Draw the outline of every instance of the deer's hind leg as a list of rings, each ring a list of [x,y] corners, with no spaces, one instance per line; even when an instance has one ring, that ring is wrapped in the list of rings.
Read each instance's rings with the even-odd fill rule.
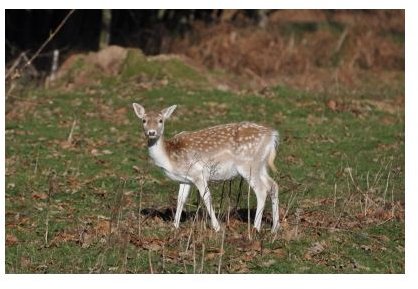
[[[260,231],[261,227],[261,223],[267,195],[267,187],[261,178],[260,173],[260,169],[256,168],[242,167],[237,170],[243,178],[248,182],[255,193],[257,201],[257,207],[254,222],[254,226],[257,231]]]
[[[272,204],[272,215],[273,221],[272,228],[272,232],[276,232],[279,228],[280,224],[279,223],[279,205],[278,192],[279,188],[277,183],[269,176],[266,169],[265,169],[263,175],[262,173],[262,178],[264,182],[264,183],[268,189],[268,193],[270,196]]]

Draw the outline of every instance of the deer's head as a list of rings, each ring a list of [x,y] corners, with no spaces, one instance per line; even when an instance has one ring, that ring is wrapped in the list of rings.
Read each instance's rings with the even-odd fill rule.
[[[176,105],[171,106],[162,110],[159,112],[147,112],[146,114],[144,107],[137,103],[133,103],[133,106],[135,113],[140,120],[141,118],[144,131],[144,133],[147,138],[149,142],[156,142],[163,134],[164,130],[164,126],[165,120],[169,118],[175,109]]]

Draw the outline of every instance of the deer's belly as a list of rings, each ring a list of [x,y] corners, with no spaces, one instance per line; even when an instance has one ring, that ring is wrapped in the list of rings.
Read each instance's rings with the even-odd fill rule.
[[[199,178],[200,176],[204,176],[207,181],[213,180],[215,181],[232,179],[239,174],[234,163],[232,162],[199,162],[188,168],[180,171],[173,171],[163,168],[164,172],[166,176],[175,181],[186,183],[193,183],[193,179]]]
[[[168,177],[172,180],[184,183],[191,183],[190,177],[189,177],[186,175],[176,173],[172,172],[169,171],[163,168],[165,175]]]
[[[210,181],[211,180],[228,180],[233,178],[238,175],[238,173],[235,164],[232,162],[225,162],[221,163],[216,163],[212,164],[208,171]]]

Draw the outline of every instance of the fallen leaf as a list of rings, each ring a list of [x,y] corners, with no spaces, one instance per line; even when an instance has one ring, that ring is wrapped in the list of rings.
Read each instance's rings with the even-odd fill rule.
[[[24,256],[23,255],[20,259],[20,263],[22,267],[29,267],[31,265],[31,261],[28,257]]]
[[[72,147],[73,147],[73,145],[71,141],[65,140],[63,141],[62,141],[59,143],[61,148],[64,149],[68,149]]]
[[[359,247],[365,251],[371,251],[371,247],[367,245],[362,245]]]
[[[157,251],[161,250],[162,246],[160,244],[154,243],[147,243],[149,244],[144,244],[143,247],[144,248],[151,251]]]
[[[390,240],[390,238],[385,235],[379,235],[375,237],[381,241],[385,242],[389,242]]]
[[[65,232],[59,232],[59,233],[55,235],[51,241],[51,244],[56,244],[68,242],[75,241],[75,242],[79,240],[79,236]]]
[[[109,220],[102,219],[100,220],[99,220],[95,227],[96,234],[98,235],[105,236],[111,233],[111,221]]]
[[[228,270],[229,272],[240,273],[248,273],[250,271],[246,263],[245,263],[240,260],[236,261],[238,262],[234,262],[228,266]]]
[[[140,173],[141,171],[141,170],[138,166],[134,165],[133,167],[132,165],[132,169],[137,173]]]
[[[90,234],[86,232],[82,234],[80,242],[81,242],[82,249],[83,248],[87,248],[92,244],[93,240],[93,236]]]
[[[277,261],[273,259],[270,259],[270,260],[263,262],[262,261],[262,266],[267,267],[269,267],[275,264],[276,262],[277,264]]]
[[[249,252],[245,252],[245,253],[241,258],[242,260],[247,261],[251,261],[256,257],[258,253],[254,251],[247,251]]]
[[[164,255],[166,259],[170,260],[174,260],[175,261],[179,259],[179,254],[177,250],[173,251],[165,251]]]
[[[32,198],[37,199],[39,199],[44,200],[48,198],[48,195],[45,193],[33,193],[32,196]]]
[[[287,255],[284,249],[279,248],[274,250],[271,252],[278,257],[281,258],[287,257],[285,256]]]
[[[325,121],[326,121],[326,118],[324,117],[318,117],[314,115],[310,114],[307,117],[306,121],[309,126],[313,126],[321,124]]]
[[[94,149],[93,149],[89,152],[94,156],[98,156],[102,154],[98,151],[100,150]]]
[[[289,155],[285,157],[285,161],[287,164],[294,165],[302,165],[303,163],[303,161],[299,158],[293,155]]]
[[[337,103],[336,101],[331,99],[331,101],[330,99],[327,103],[327,106],[330,110],[335,111],[337,110]]]
[[[312,259],[312,257],[321,253],[326,249],[326,245],[325,241],[320,241],[322,242],[317,242],[313,243],[311,247],[307,249],[307,251],[304,256],[304,258],[308,260]]]
[[[205,259],[209,261],[210,260],[212,260],[220,254],[218,253],[208,253],[205,255]]]
[[[18,241],[17,237],[15,235],[11,234],[6,234],[6,238],[5,242],[7,246],[15,245]]]
[[[248,248],[255,251],[261,251],[261,242],[259,241],[253,241]]]
[[[293,227],[292,229],[284,230],[283,233],[283,239],[287,241],[296,240],[299,238],[299,234],[298,229],[297,227]]]
[[[353,268],[354,269],[358,269],[368,271],[370,270],[370,268],[362,265],[356,260],[354,259],[351,260],[351,264]]]
[[[253,251],[261,251],[261,242],[259,241],[252,241],[252,242],[245,239],[241,239],[243,240],[235,240],[235,244],[238,251],[244,251],[242,252]]]

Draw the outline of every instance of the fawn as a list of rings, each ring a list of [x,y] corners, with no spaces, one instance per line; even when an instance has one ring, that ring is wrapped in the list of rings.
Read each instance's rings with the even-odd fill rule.
[[[276,232],[279,227],[279,213],[278,184],[268,175],[267,165],[275,172],[274,162],[279,134],[273,129],[249,122],[231,123],[212,127],[192,132],[182,132],[167,140],[163,136],[165,120],[169,118],[177,106],[174,105],[157,112],[146,112],[143,106],[133,102],[133,107],[136,114],[142,121],[144,132],[148,142],[149,154],[157,166],[163,169],[168,177],[180,183],[174,225],[178,229],[183,208],[186,201],[192,184],[196,186],[203,200],[210,217],[212,226],[215,231],[219,231],[220,227],[211,202],[211,197],[208,182],[212,180],[228,180],[240,174],[248,182],[256,194],[257,204],[254,226],[256,230],[260,231],[262,216],[267,195],[271,196],[273,221],[272,232]]]

